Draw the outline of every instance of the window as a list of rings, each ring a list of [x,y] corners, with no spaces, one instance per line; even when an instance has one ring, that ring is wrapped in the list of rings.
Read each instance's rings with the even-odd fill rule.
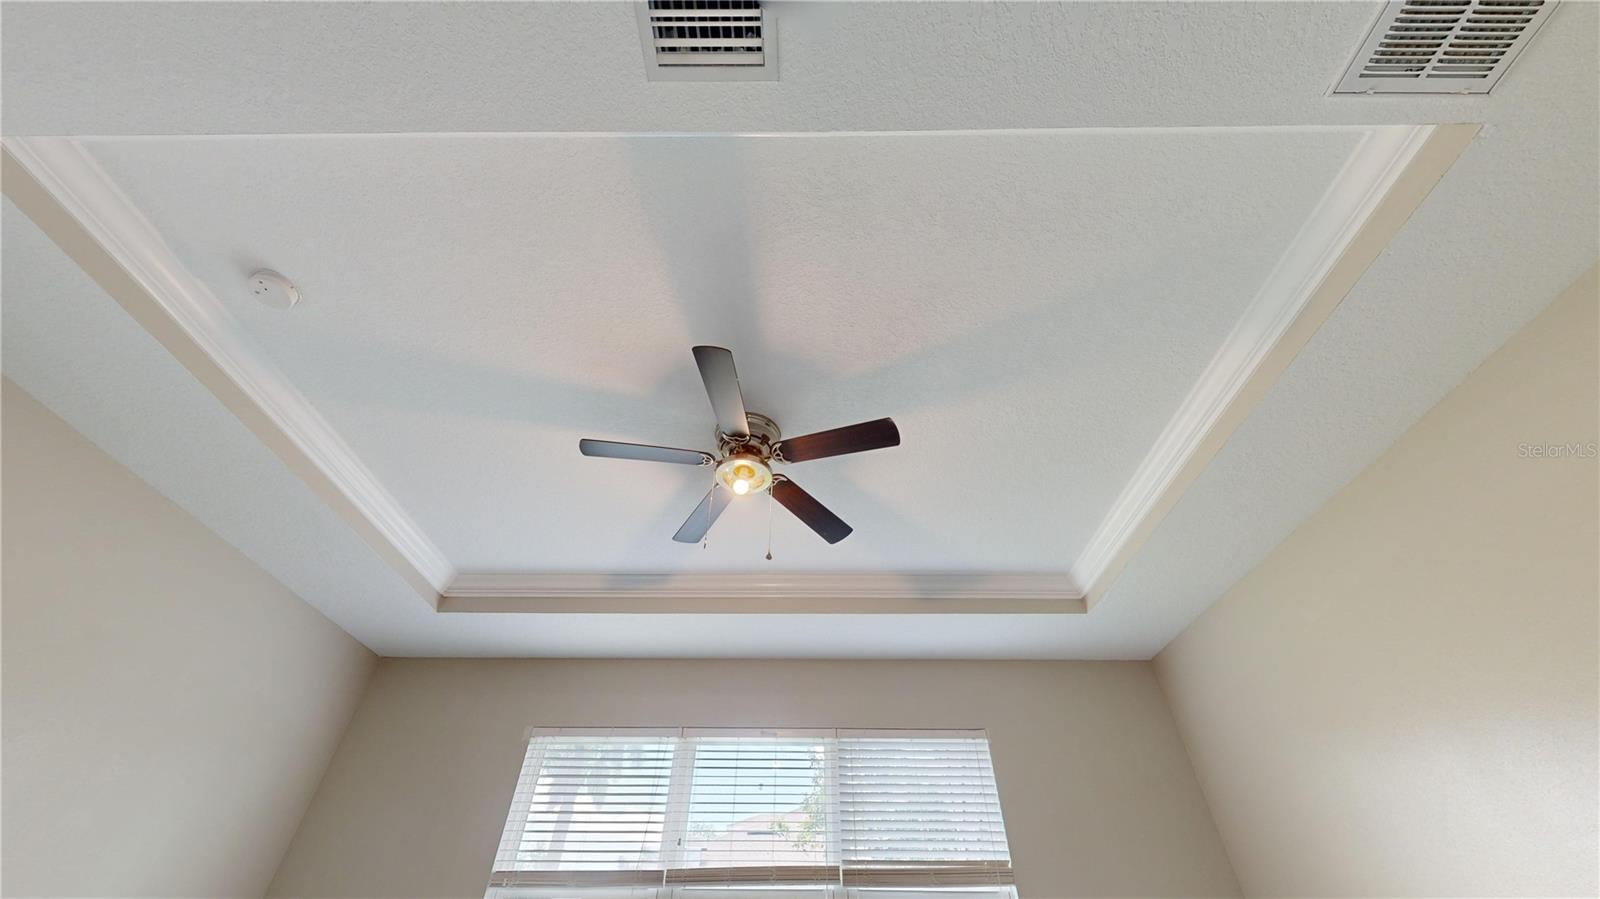
[[[536,730],[530,740],[492,873],[487,899],[731,899],[753,895],[766,899],[906,899],[929,896],[968,899],[1013,896],[1011,864],[986,737],[982,731],[680,729]]]

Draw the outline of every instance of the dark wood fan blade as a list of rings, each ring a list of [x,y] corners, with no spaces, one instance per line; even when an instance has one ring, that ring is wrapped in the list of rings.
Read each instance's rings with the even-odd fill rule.
[[[771,488],[773,497],[829,544],[835,544],[851,534],[853,529],[809,494],[785,477],[775,480]]]
[[[783,461],[798,462],[895,446],[900,445],[900,436],[897,427],[890,417],[782,440],[779,445]]]
[[[708,453],[694,450],[581,438],[579,445],[580,452],[586,456],[659,462],[693,465],[710,464],[716,460]]]
[[[731,492],[718,486],[714,486],[696,507],[673,537],[674,541],[690,544],[700,542],[709,530],[711,526],[733,499]]]
[[[731,436],[745,437],[750,435],[748,422],[732,354],[728,349],[714,346],[695,346],[692,350],[709,398],[720,431]]]

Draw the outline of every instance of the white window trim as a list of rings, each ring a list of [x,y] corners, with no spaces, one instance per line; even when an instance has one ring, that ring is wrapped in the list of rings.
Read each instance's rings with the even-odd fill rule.
[[[522,784],[524,772],[542,770],[545,750],[537,738],[629,737],[674,737],[658,869],[619,870],[606,884],[608,872],[566,872],[573,882],[566,885],[508,883],[522,876],[555,876],[562,872],[492,871],[488,896],[498,899],[671,899],[830,899],[960,899],[964,894],[985,899],[1000,896],[1016,897],[1011,861],[963,866],[966,877],[951,879],[937,869],[958,867],[942,862],[896,865],[887,877],[859,867],[847,868],[842,849],[840,762],[838,742],[842,739],[982,739],[987,753],[988,737],[985,729],[677,727],[529,727],[524,732],[527,748],[517,781]],[[822,867],[837,869],[837,882],[770,886],[759,883],[672,883],[673,870],[690,871],[684,853],[690,815],[695,756],[693,740],[719,737],[812,738],[824,742],[824,795],[829,823],[824,857],[835,861]],[[533,793],[515,790],[506,821],[525,820],[530,812]],[[919,869],[936,878],[934,886],[902,882],[914,878]],[[991,759],[995,810],[999,813],[998,776],[993,773]],[[799,870],[816,866],[777,866]],[[577,883],[589,879],[593,885]]]

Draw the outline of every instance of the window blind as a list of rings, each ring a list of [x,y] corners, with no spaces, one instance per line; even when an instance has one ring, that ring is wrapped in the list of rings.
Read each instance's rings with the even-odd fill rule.
[[[614,896],[685,899],[742,895],[844,897],[862,890],[888,898],[958,890],[963,897],[1010,894],[1011,865],[987,741],[982,731],[896,731],[674,728],[670,729],[543,729],[531,734],[491,876],[489,897]]]
[[[677,738],[674,732],[628,734],[544,735],[530,740],[496,858],[492,886],[615,886],[659,884],[663,875],[662,849]]]
[[[854,736],[842,733],[838,741],[842,868],[842,883],[852,886],[943,885],[1011,883],[1009,853],[987,741],[982,735],[904,736],[891,734]]]
[[[688,781],[679,792],[684,796],[686,829],[664,880],[669,884],[794,883],[826,883],[838,880],[837,817],[832,808],[835,738],[832,731],[770,731],[685,729],[679,744]]]

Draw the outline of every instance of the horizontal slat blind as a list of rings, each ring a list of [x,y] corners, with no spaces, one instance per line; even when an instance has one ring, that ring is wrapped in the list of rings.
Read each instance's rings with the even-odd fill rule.
[[[1013,877],[987,740],[982,732],[696,729],[618,731],[536,731],[530,740],[491,878],[490,896],[542,896],[548,888],[570,888],[582,895],[598,891],[680,897],[737,887],[762,891],[822,888],[829,897],[860,889],[919,890],[994,888],[1004,896]]]
[[[638,734],[572,737],[556,735],[531,739],[495,862],[494,883],[501,885],[628,884],[661,883],[662,847],[673,764],[678,742],[673,736]]]
[[[844,883],[859,886],[997,884],[1011,882],[1010,858],[987,739],[980,735],[927,738],[914,736],[854,735],[842,731],[838,743],[841,850]]]
[[[831,811],[834,739],[831,731],[812,733],[705,733],[688,730],[680,747],[687,753],[686,834],[667,874],[667,883],[824,883],[838,880],[836,817]]]

